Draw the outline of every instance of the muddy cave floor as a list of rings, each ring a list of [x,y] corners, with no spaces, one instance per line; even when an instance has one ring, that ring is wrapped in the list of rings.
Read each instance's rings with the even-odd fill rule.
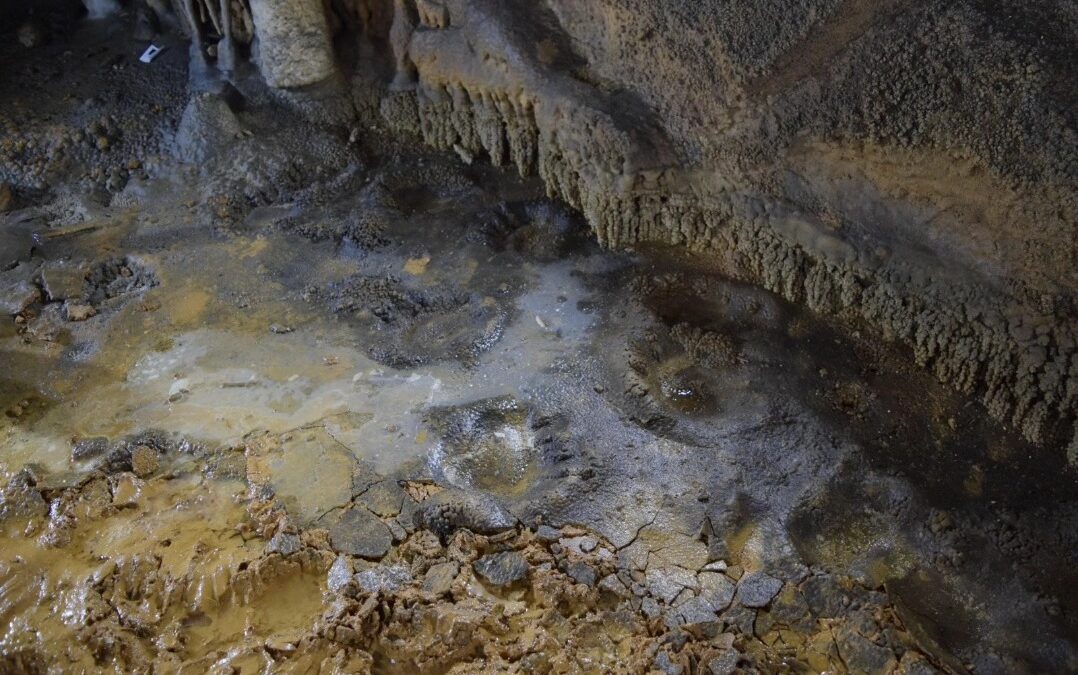
[[[238,152],[189,164],[165,155],[133,160],[192,108],[212,114],[215,100],[165,88],[118,105],[106,92],[130,86],[131,68],[90,44],[82,68],[105,64],[104,95],[80,99],[77,68],[52,72],[76,94],[32,103],[55,112],[13,133],[32,95],[4,97],[5,160],[27,162],[50,134],[86,129],[72,145],[81,167],[21,194],[2,223],[4,300],[22,305],[0,328],[0,470],[6,483],[0,499],[0,671],[277,669],[286,672],[666,671],[1047,672],[1078,668],[1078,489],[1059,454],[1024,443],[911,365],[908,354],[852,327],[829,324],[765,292],[722,279],[699,261],[668,251],[602,252],[577,216],[543,197],[539,184],[370,135],[356,144],[322,131],[306,140],[330,148],[329,159],[279,161],[293,132],[288,116],[255,105],[239,116]],[[44,61],[8,73],[5,94],[50,68]],[[289,189],[242,194],[242,185],[288,183]],[[162,81],[183,62],[165,55],[159,65]]]

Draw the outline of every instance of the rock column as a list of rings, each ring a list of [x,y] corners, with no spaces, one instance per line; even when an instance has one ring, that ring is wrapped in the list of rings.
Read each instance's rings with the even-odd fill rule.
[[[259,47],[258,65],[268,85],[277,88],[297,88],[323,81],[334,73],[335,65],[330,31],[322,0],[251,0],[252,15]]]

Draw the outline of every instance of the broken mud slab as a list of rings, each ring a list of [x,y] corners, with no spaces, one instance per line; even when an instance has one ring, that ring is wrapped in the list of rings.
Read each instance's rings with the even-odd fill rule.
[[[633,672],[724,667],[766,672],[778,664],[825,671],[843,664],[859,669],[929,667],[881,595],[840,578],[814,577],[794,586],[765,575],[744,574],[718,562],[684,578],[675,597],[658,595],[667,583],[659,572],[629,573],[619,562],[620,550],[602,537],[582,528],[524,527],[510,521],[479,534],[450,522],[437,533],[399,514],[423,512],[432,496],[399,488],[398,513],[370,511],[359,502],[328,529],[296,527],[283,502],[268,495],[264,484],[212,475],[224,462],[243,471],[244,451],[236,448],[201,452],[181,470],[168,452],[160,474],[142,477],[112,465],[87,474],[68,487],[50,487],[47,476],[16,475],[3,490],[0,610],[7,627],[0,641],[4,672],[43,672],[51,668],[199,672],[215,668],[298,671],[435,673],[461,670],[551,672],[599,668]],[[859,608],[856,621],[845,614],[851,601]]]

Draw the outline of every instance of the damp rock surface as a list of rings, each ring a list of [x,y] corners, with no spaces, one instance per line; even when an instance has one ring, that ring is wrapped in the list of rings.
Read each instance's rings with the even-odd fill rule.
[[[479,576],[487,582],[495,586],[507,586],[521,580],[527,575],[529,567],[525,559],[513,551],[485,556],[476,561],[475,569]]]
[[[387,553],[392,543],[392,536],[390,530],[377,516],[362,508],[350,508],[341,513],[328,528],[332,545],[338,552],[369,559],[379,559]]]

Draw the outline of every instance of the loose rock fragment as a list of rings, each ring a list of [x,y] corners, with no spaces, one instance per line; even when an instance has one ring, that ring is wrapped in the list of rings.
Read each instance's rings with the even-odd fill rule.
[[[742,577],[737,586],[737,597],[739,602],[746,607],[757,608],[764,607],[769,604],[782,587],[782,581],[761,572],[751,572]]]
[[[74,322],[84,321],[96,315],[97,312],[95,308],[87,304],[65,302],[65,312],[68,320]]]
[[[510,585],[524,578],[527,574],[530,567],[526,560],[519,553],[513,551],[484,556],[475,562],[474,567],[478,575],[489,584],[500,587]]]
[[[349,508],[343,512],[329,528],[331,543],[338,552],[370,559],[380,559],[387,554],[394,540],[388,527],[376,516],[364,508]]]
[[[286,556],[292,555],[302,548],[302,544],[298,534],[281,531],[274,535],[268,543],[266,549],[269,552],[274,552]]]
[[[450,561],[433,565],[427,572],[424,578],[423,587],[424,592],[436,595],[447,593],[450,589],[459,572],[460,568],[459,563],[454,561]]]
[[[380,565],[373,568],[359,572],[354,577],[357,584],[361,590],[367,593],[392,592],[411,582],[413,578],[409,569],[403,565],[394,565],[388,566]]]
[[[140,478],[144,478],[148,477],[157,471],[159,467],[159,459],[157,451],[145,445],[140,445],[133,449],[131,453],[131,463],[133,473]]]
[[[332,592],[339,592],[353,579],[353,567],[350,560],[347,556],[341,555],[336,558],[327,575],[327,588]]]

